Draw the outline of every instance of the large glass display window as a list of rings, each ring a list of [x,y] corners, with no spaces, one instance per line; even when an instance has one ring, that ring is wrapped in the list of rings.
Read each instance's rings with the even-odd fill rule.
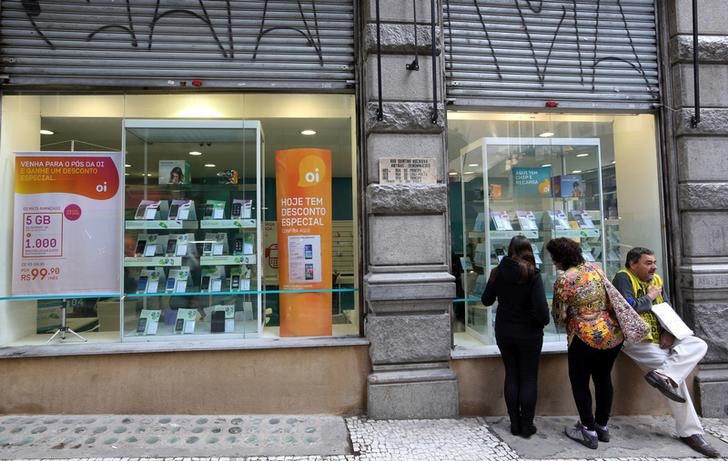
[[[494,325],[497,306],[483,306],[480,299],[491,271],[507,253],[509,241],[513,236],[522,235],[529,239],[550,301],[557,272],[544,248],[549,239],[560,237],[572,238],[581,244],[583,259],[600,264],[611,278],[623,266],[626,252],[635,245],[652,248],[659,257],[660,269],[664,274],[659,175],[653,117],[648,115],[630,116],[465,113],[451,112],[448,117],[449,133],[449,168],[453,245],[453,271],[458,281],[458,298],[455,302],[455,344],[461,346],[495,346]],[[544,350],[558,350],[565,347],[565,335],[552,324],[545,329]]]
[[[0,345],[54,344],[80,341],[100,342],[347,335],[359,335],[357,227],[356,216],[355,99],[347,95],[202,94],[170,95],[136,95],[70,95],[4,96],[0,156],[5,224],[0,226],[0,242],[9,250],[0,256],[0,263],[7,269],[0,285]],[[14,241],[21,217],[16,207],[18,178],[36,177],[18,167],[19,152],[60,161],[114,165],[118,181],[118,201],[108,203],[118,211],[114,218],[81,208],[60,218],[61,225],[80,215],[84,229],[65,228],[65,243],[70,235],[82,242],[64,255],[78,254],[80,259],[52,258],[41,274],[40,262],[27,261],[29,271],[36,266],[37,277],[53,277],[59,260],[68,280],[115,279],[109,289],[81,289],[70,283],[57,289],[19,293],[13,286],[14,254],[22,251]],[[89,170],[88,175],[97,175],[99,195],[117,185]],[[40,255],[54,257],[51,250],[41,248],[50,235],[38,235]],[[52,224],[32,230],[47,233],[56,228]],[[114,242],[111,249],[98,243],[101,237]]]

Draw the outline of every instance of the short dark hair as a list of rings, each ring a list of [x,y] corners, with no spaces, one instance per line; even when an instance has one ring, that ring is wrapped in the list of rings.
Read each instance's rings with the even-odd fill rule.
[[[585,262],[583,257],[580,245],[572,239],[564,237],[560,237],[549,241],[546,246],[546,248],[551,255],[552,260],[560,265],[564,269],[568,269],[579,265]]]
[[[629,269],[631,264],[638,262],[642,255],[654,255],[653,251],[647,248],[643,247],[634,247],[629,250],[626,256],[625,263],[625,267]]]

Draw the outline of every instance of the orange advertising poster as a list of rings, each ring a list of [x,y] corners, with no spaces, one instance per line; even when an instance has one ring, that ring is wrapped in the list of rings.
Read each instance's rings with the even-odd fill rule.
[[[280,293],[280,336],[330,336],[332,332],[332,295],[330,291],[320,292],[295,292],[303,290],[330,290],[332,286],[332,266],[331,151],[323,149],[299,148],[276,151],[276,193],[278,226],[279,282],[281,290],[291,290],[291,293]]]

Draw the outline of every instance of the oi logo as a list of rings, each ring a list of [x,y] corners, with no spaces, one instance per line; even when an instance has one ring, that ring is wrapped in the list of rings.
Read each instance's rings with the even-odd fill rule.
[[[320,157],[313,155],[309,155],[300,160],[299,167],[299,176],[298,187],[311,187],[320,183],[322,179],[324,179],[326,172],[326,167],[324,161]]]

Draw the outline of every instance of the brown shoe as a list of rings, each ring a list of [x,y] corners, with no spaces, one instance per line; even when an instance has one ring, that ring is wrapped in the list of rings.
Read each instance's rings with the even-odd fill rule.
[[[667,377],[653,370],[648,373],[644,376],[645,380],[652,386],[656,388],[664,395],[671,400],[681,403],[685,403],[686,401],[684,397],[680,395],[674,387],[670,379]]]
[[[687,437],[680,437],[680,440],[689,446],[694,450],[702,454],[707,457],[712,458],[716,458],[720,457],[720,453],[712,446],[707,442],[701,434],[694,434]]]

